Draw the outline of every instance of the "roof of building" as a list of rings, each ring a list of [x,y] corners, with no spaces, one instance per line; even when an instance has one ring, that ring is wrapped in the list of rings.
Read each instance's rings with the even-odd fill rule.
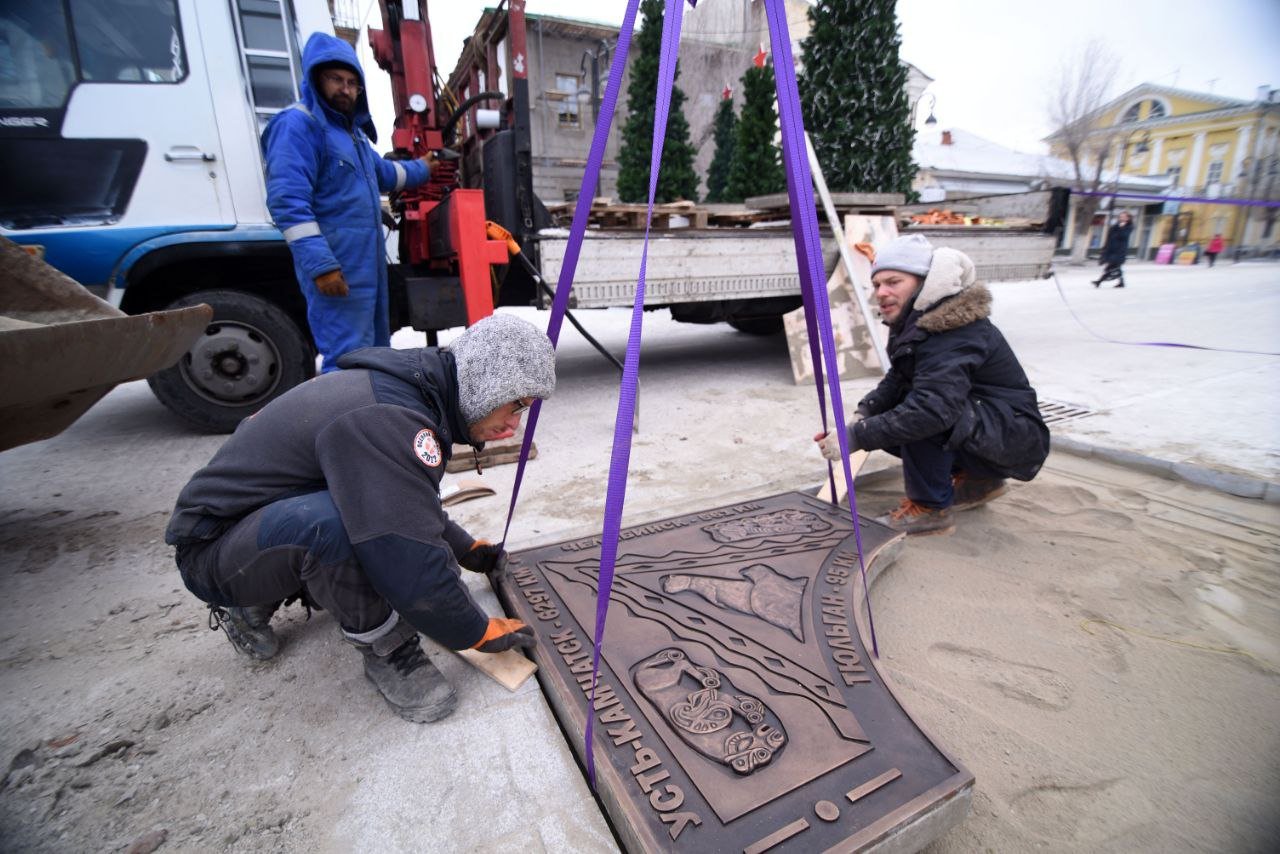
[[[961,129],[945,131],[927,130],[917,134],[912,154],[918,169],[930,171],[940,176],[1005,178],[1010,179],[1042,180],[1054,185],[1075,181],[1074,166],[1069,161],[1041,154],[1021,152]],[[1126,187],[1162,190],[1168,184],[1164,176],[1145,177],[1126,174],[1121,182]],[[1115,179],[1115,170],[1104,171],[1103,180],[1109,182]],[[951,144],[942,144],[943,133],[950,133]]]

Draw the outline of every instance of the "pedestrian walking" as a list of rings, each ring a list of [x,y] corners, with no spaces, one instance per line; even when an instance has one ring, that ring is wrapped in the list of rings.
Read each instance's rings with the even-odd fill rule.
[[[1225,242],[1220,232],[1216,233],[1209,243],[1205,251],[1210,267],[1213,267],[1217,256],[1225,249]]]
[[[1101,276],[1091,282],[1096,289],[1102,282],[1118,278],[1117,288],[1125,288],[1122,266],[1126,259],[1132,227],[1132,217],[1126,210],[1118,215],[1117,223],[1108,232],[1099,262],[1106,265]]]

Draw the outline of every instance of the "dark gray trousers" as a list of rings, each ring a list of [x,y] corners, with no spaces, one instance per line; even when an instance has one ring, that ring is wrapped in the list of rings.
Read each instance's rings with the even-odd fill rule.
[[[314,603],[331,613],[348,636],[368,633],[388,624],[393,609],[369,582],[357,560],[339,514],[327,490],[276,501],[242,518],[214,540],[179,549],[178,564],[186,586],[201,600],[219,606],[250,606],[277,603],[304,590]]]

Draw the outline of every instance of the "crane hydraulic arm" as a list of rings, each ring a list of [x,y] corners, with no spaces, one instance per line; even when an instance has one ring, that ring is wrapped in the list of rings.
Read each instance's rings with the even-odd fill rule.
[[[437,155],[428,184],[393,195],[392,210],[398,218],[400,233],[400,263],[391,268],[393,327],[398,318],[427,333],[431,343],[437,330],[473,323],[492,313],[495,302],[490,266],[507,264],[508,256],[506,242],[487,238],[484,191],[459,188],[457,162],[445,145],[440,103],[426,0],[379,0],[383,29],[369,29],[369,41],[376,63],[390,76],[396,120],[391,140],[398,155],[418,158],[432,151]]]

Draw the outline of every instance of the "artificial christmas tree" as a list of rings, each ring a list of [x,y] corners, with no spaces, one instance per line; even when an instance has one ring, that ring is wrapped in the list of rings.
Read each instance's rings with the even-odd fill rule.
[[[775,105],[775,79],[772,67],[767,61],[767,55],[761,47],[753,65],[742,77],[744,103],[739,121],[725,200],[740,201],[748,197],[765,195],[786,191],[786,179],[781,160],[781,153],[776,141],[778,130],[778,118]]]
[[[641,29],[634,37],[628,89],[628,116],[622,130],[617,187],[620,200],[626,202],[645,202],[648,196],[649,174],[664,4],[663,0],[643,0],[640,7],[643,18]],[[694,149],[690,142],[690,130],[682,108],[686,96],[677,85],[673,87],[655,201],[697,200],[698,176],[694,169]]]
[[[707,202],[718,202],[735,201],[725,197],[736,139],[737,117],[734,111],[731,91],[727,86],[714,119],[714,135],[715,151],[707,174]]]
[[[914,132],[910,124],[910,107],[905,89],[907,70],[899,59],[900,42],[895,13],[896,0],[819,0],[810,10],[811,32],[802,44],[804,67],[798,81],[804,120],[831,192],[885,192],[910,193],[915,170],[911,157]]]

